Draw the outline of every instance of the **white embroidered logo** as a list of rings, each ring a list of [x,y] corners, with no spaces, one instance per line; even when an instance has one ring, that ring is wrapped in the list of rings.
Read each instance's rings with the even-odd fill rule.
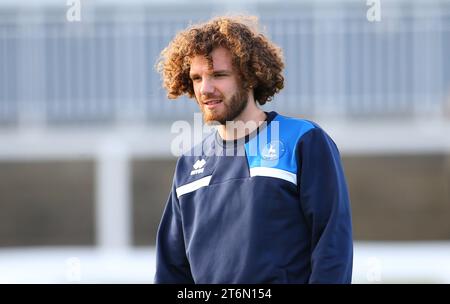
[[[196,161],[193,166],[194,170],[191,171],[190,175],[200,174],[203,173],[206,162],[204,159],[201,159]]]

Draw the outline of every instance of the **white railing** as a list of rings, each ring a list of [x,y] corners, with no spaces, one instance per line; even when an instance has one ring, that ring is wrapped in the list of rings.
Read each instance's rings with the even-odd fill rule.
[[[167,101],[154,65],[161,50],[174,35],[192,21],[204,20],[219,10],[213,5],[204,4],[194,10],[181,1],[178,5],[135,5],[125,9],[117,3],[96,5],[83,6],[81,22],[68,22],[65,17],[67,7],[54,5],[21,7],[7,6],[4,11],[0,7],[0,122],[16,124],[41,123],[45,125],[129,122],[146,122],[186,117],[195,109],[195,103],[186,101],[176,102]],[[254,0],[251,12],[260,16],[269,36],[283,48],[286,60],[286,87],[273,103],[265,107],[294,115],[345,117],[412,117],[443,116],[450,93],[450,4],[446,1],[397,1],[393,3],[383,3],[381,22],[369,22],[366,18],[367,6],[359,1],[294,2],[281,8],[276,2],[266,1],[261,6]]]

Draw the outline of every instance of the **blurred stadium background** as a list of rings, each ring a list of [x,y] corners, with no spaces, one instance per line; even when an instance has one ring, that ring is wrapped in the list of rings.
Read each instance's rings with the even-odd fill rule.
[[[81,0],[80,21],[69,22],[66,16],[71,7],[65,0],[1,0],[0,5],[0,283],[151,283],[153,279],[155,234],[168,193],[176,160],[170,151],[171,141],[177,134],[171,133],[171,124],[176,120],[192,121],[197,106],[187,99],[167,101],[154,65],[159,53],[176,32],[193,22],[204,21],[212,16],[240,12],[258,16],[268,35],[283,48],[287,64],[285,90],[265,109],[315,120],[334,138],[341,150],[351,196],[355,242],[354,283],[450,283],[450,0],[411,0],[381,1],[381,22],[369,22],[366,17],[369,7],[365,0],[289,1],[262,0],[222,1],[145,1]]]

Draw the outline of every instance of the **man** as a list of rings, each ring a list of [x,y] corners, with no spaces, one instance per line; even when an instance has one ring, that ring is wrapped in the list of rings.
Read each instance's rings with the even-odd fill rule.
[[[337,147],[329,136],[317,124],[305,120],[285,117],[275,112],[266,113],[257,106],[264,104],[283,88],[284,79],[281,74],[284,66],[280,49],[258,32],[254,18],[215,18],[207,23],[193,26],[178,34],[163,52],[158,66],[170,99],[185,94],[194,97],[202,112],[205,122],[218,124],[217,130],[203,140],[202,144],[179,158],[170,195],[158,231],[155,283],[350,283],[352,274],[352,236],[349,197]]]

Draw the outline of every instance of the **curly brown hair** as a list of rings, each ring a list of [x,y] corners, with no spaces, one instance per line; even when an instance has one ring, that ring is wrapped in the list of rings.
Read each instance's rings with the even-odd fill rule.
[[[281,49],[259,32],[257,17],[218,17],[204,23],[191,26],[179,33],[161,53],[157,63],[157,70],[161,73],[163,80],[163,85],[167,90],[169,99],[174,99],[184,94],[188,94],[191,98],[195,96],[192,81],[189,76],[191,58],[197,55],[205,55],[212,67],[212,61],[210,54],[216,47],[224,47],[232,52],[232,62],[237,71],[242,83],[242,88],[246,90],[253,89],[255,99],[261,106],[267,102],[284,87],[284,78],[282,74],[284,63]]]

